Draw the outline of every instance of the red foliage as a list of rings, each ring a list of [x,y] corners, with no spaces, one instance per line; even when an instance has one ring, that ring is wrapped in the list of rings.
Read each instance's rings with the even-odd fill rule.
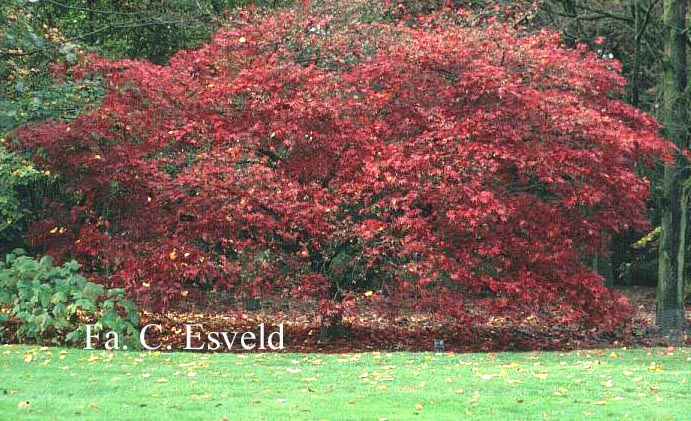
[[[583,262],[586,257],[602,250],[612,232],[646,225],[643,212],[649,182],[637,175],[636,166],[666,155],[670,146],[657,135],[659,127],[652,118],[613,98],[625,84],[614,61],[604,62],[584,49],[563,50],[556,34],[522,35],[499,23],[483,30],[463,22],[465,11],[449,19],[439,14],[420,20],[416,28],[361,22],[351,16],[334,16],[323,10],[311,14],[277,13],[265,16],[245,11],[199,50],[179,52],[167,67],[129,60],[112,61],[91,57],[73,71],[74,78],[102,74],[108,86],[102,104],[69,123],[49,122],[22,128],[16,134],[24,147],[42,149],[36,158],[42,166],[63,176],[69,200],[53,209],[55,225],[44,222],[32,232],[48,252],[78,257],[103,283],[124,286],[144,303],[162,306],[196,286],[223,289],[250,296],[278,293],[319,299],[323,315],[340,314],[351,307],[353,297],[368,290],[382,307],[412,303],[464,324],[472,318],[502,317],[523,318],[539,312],[555,323],[612,326],[620,322],[627,308]],[[64,232],[46,233],[52,226],[68,227]]]

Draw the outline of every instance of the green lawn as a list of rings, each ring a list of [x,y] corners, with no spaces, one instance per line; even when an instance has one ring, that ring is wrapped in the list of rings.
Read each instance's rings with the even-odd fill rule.
[[[584,351],[564,353],[432,354],[406,353],[331,354],[220,354],[113,352],[19,346],[1,346],[0,419],[78,419],[273,420],[422,420],[490,419],[495,420],[568,420],[593,419],[676,420],[691,419],[691,348],[676,349]]]

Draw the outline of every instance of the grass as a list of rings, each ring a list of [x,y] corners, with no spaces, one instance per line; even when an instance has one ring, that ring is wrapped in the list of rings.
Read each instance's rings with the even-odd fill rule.
[[[416,353],[320,354],[228,354],[113,352],[3,345],[0,349],[0,419],[75,419],[276,420],[444,420],[471,419],[506,420],[573,420],[588,419],[680,420],[691,415],[691,349],[579,351],[567,353],[432,354]]]

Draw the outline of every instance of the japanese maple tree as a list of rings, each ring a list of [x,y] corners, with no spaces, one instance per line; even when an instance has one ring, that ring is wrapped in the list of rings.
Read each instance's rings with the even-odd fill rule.
[[[15,136],[23,148],[34,149],[40,166],[62,176],[66,199],[50,204],[50,217],[34,225],[30,239],[50,253],[78,257],[94,277],[109,285],[124,286],[142,302],[162,306],[197,287],[221,289],[248,296],[279,294],[318,299],[324,320],[337,320],[360,296],[386,309],[407,306],[430,310],[467,328],[471,321],[493,318],[523,319],[539,313],[548,322],[612,328],[624,319],[627,306],[584,261],[603,250],[611,233],[630,228],[643,228],[648,182],[636,174],[637,164],[649,165],[668,154],[669,145],[659,137],[655,120],[616,99],[624,84],[617,62],[600,60],[585,48],[563,49],[557,34],[523,35],[506,25],[474,26],[471,12],[441,13],[420,18],[413,26],[363,20],[356,15],[366,2],[352,2],[350,13],[336,13],[327,7],[265,14],[248,10],[235,17],[202,49],[177,53],[165,67],[138,61],[87,58],[67,75],[72,78],[103,76],[108,90],[101,104],[70,123],[50,121],[21,128]]]

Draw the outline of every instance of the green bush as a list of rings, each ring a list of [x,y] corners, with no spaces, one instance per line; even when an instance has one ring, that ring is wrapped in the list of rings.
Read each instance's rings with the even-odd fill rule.
[[[50,183],[51,177],[48,173],[37,170],[30,161],[15,153],[9,152],[0,145],[0,244],[13,244],[18,242],[30,212],[25,201],[28,196],[25,192],[33,188],[40,183]],[[9,249],[1,250],[5,247],[0,246],[0,253]]]
[[[89,281],[78,273],[80,266],[76,261],[67,262],[60,267],[54,266],[51,256],[44,256],[39,260],[26,256],[23,250],[17,249],[6,256],[4,264],[0,264],[0,322],[3,326],[0,336],[5,330],[13,331],[13,339],[19,342],[29,342],[78,345],[85,342],[86,334],[85,324],[94,324],[99,329],[117,332],[121,338],[137,334],[139,321],[137,308],[132,302],[124,298],[124,289],[106,289],[102,286]]]

